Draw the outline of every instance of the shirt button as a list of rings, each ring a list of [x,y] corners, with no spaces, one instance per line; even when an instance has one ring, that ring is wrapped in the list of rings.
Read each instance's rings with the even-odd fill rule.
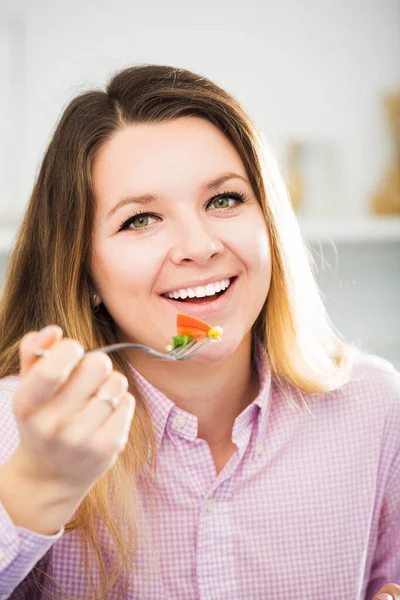
[[[256,447],[256,452],[259,456],[260,455],[263,453],[264,449],[262,444],[258,444]]]
[[[178,415],[174,417],[173,422],[174,426],[179,429],[182,429],[186,424],[186,418],[182,415]]]
[[[206,508],[207,512],[211,513],[214,512],[215,508],[215,500],[212,498],[208,498],[206,502]]]

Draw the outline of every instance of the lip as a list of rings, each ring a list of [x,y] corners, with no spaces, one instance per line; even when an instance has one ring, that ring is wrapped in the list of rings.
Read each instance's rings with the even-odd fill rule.
[[[208,303],[202,304],[194,304],[175,301],[164,296],[161,296],[161,299],[170,304],[175,309],[177,313],[184,313],[198,318],[205,319],[210,317],[217,316],[229,309],[239,276],[235,276],[235,278],[223,295],[220,296],[216,299]],[[213,281],[218,281],[218,279],[214,279]],[[212,279],[208,282],[212,283]]]
[[[233,279],[234,275],[223,275],[219,276],[212,277],[204,280],[193,280],[172,288],[161,293],[160,295],[166,294],[173,291],[177,291],[181,289],[193,288],[203,286],[203,287],[209,284],[221,281],[225,279]]]

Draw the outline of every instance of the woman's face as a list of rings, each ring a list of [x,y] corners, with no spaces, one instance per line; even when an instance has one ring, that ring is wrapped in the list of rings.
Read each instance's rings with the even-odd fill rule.
[[[271,273],[271,258],[268,232],[261,208],[250,185],[243,163],[234,147],[217,128],[207,121],[196,117],[187,117],[156,124],[135,124],[117,132],[101,148],[96,158],[93,171],[94,189],[97,207],[94,229],[91,274],[98,294],[118,327],[120,339],[143,343],[163,351],[176,333],[176,315],[182,311],[224,328],[222,343],[209,345],[199,360],[214,360],[232,353],[249,333],[268,295]],[[174,292],[179,292],[180,299],[167,297]]]

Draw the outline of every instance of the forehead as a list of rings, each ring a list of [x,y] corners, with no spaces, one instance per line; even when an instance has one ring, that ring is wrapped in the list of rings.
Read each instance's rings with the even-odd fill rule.
[[[217,177],[222,171],[233,170],[246,177],[245,168],[237,151],[228,139],[212,124],[204,119],[193,117],[186,117],[160,123],[142,124],[131,125],[115,133],[100,149],[94,162],[93,171],[94,188],[97,197],[115,199],[115,194],[120,195],[136,193],[159,193],[167,191],[176,192],[192,189],[205,181]]]

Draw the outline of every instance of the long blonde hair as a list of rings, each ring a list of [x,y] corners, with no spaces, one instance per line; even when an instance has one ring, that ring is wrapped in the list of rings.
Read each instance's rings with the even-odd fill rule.
[[[186,70],[167,66],[145,65],[124,69],[110,80],[105,90],[88,91],[73,99],[64,111],[47,149],[9,261],[0,306],[0,377],[19,373],[18,344],[23,335],[51,323],[60,325],[65,336],[78,339],[87,350],[116,341],[114,324],[104,305],[94,315],[90,301],[91,283],[88,269],[95,205],[92,182],[92,164],[98,150],[113,133],[135,123],[156,122],[188,116],[197,116],[213,123],[230,141],[241,156],[254,191],[262,207],[270,231],[272,254],[272,278],[268,297],[253,329],[254,336],[265,346],[273,375],[280,381],[302,392],[319,393],[337,389],[348,380],[351,364],[352,348],[341,340],[328,320],[312,271],[311,256],[304,242],[273,156],[251,120],[237,101],[225,91],[206,78]],[[113,365],[128,377],[130,390],[136,399],[136,410],[128,443],[115,465],[95,485],[79,507],[73,521],[67,525],[66,532],[78,530],[83,544],[86,566],[89,549],[96,553],[100,573],[100,590],[93,589],[93,598],[110,598],[111,590],[122,574],[128,576],[136,549],[137,532],[134,489],[148,458],[149,445],[155,449],[153,430],[144,400],[137,390],[126,360],[113,354]],[[111,567],[106,565],[97,531],[96,519],[100,519],[109,531],[117,549]],[[110,507],[110,494],[117,491],[118,506]],[[151,452],[151,473],[155,471],[155,452]]]

